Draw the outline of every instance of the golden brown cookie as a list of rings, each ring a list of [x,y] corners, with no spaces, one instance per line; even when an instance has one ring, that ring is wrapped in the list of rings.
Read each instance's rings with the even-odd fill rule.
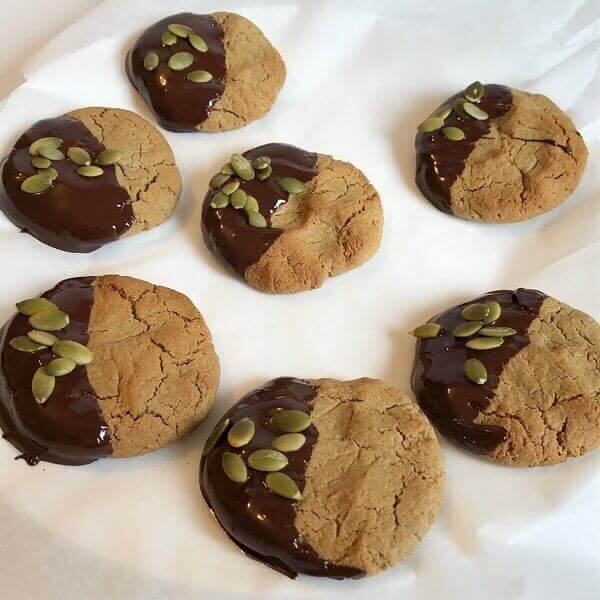
[[[0,424],[5,436],[32,466],[40,460],[65,464],[86,464],[104,456],[124,457],[142,454],[158,449],[187,434],[203,420],[212,406],[219,380],[219,363],[213,347],[210,333],[200,313],[187,297],[173,290],[128,277],[107,275],[66,279],[39,298],[17,303],[19,312],[4,325],[1,338]]]
[[[229,537],[249,555],[291,577],[299,573],[336,578],[356,578],[377,573],[408,557],[432,525],[440,505],[445,469],[436,437],[425,416],[405,395],[378,380],[365,378],[346,382],[329,379],[307,380],[279,378],[246,395],[225,414],[206,443],[200,471],[202,492],[213,513]]]
[[[2,184],[0,188],[0,207],[12,222],[44,243],[62,250],[74,252],[89,252],[117,239],[154,228],[168,219],[174,210],[181,192],[181,179],[170,147],[158,130],[139,115],[123,109],[89,107],[72,111],[56,118],[39,121],[21,136],[2,164]]]
[[[318,288],[329,278],[359,266],[371,258],[380,247],[383,225],[383,211],[378,193],[361,171],[352,165],[322,154],[314,154],[286,144],[268,144],[236,155],[212,179],[204,202],[202,224],[205,241],[211,250],[252,286],[264,291],[278,293],[294,293]]]
[[[569,456],[580,456],[600,446],[600,325],[589,316],[535,290],[496,291],[449,309],[414,331],[418,338],[413,376],[413,389],[422,408],[440,432],[472,451],[485,455],[497,462],[513,466],[540,466],[564,462]]]
[[[283,59],[257,26],[240,15],[226,12],[217,12],[210,15],[182,13],[165,18],[151,26],[142,34],[128,54],[126,67],[129,79],[153,111],[161,126],[172,131],[193,131],[216,132],[237,129],[263,116],[270,110],[285,80],[286,71]]]
[[[588,153],[585,143],[569,117],[547,97],[493,84],[483,85],[477,82],[450,98],[420,125],[416,140],[417,158],[416,182],[423,195],[439,209],[462,218],[490,222],[512,222],[525,220],[549,211],[563,202],[576,189],[585,167]]]

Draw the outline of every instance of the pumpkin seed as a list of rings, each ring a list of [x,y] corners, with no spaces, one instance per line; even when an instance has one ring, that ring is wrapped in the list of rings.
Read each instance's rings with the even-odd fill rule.
[[[228,196],[220,192],[211,197],[210,206],[215,209],[226,208],[229,204],[230,200]]]
[[[276,438],[272,441],[272,447],[281,452],[294,452],[300,449],[306,443],[306,437],[301,433],[287,433],[289,434],[284,434]]]
[[[467,378],[475,383],[480,384],[486,383],[487,379],[487,371],[484,365],[478,360],[474,358],[471,358],[466,361],[464,365],[464,371]]]
[[[235,423],[229,431],[227,436],[227,440],[230,445],[237,448],[247,445],[254,437],[256,428],[252,419],[246,417]]]
[[[468,101],[464,98],[460,97],[460,98],[455,99],[452,105],[453,110],[462,117],[466,117],[468,116],[466,112],[465,112],[463,108],[463,104]]]
[[[455,337],[464,338],[469,337],[480,331],[484,324],[480,321],[470,321],[461,324],[454,329],[453,334]]]
[[[475,350],[488,350],[496,348],[502,345],[504,341],[502,337],[478,337],[470,339],[466,342],[465,347]]]
[[[256,158],[252,161],[252,165],[255,170],[259,170],[267,168],[271,163],[271,159],[265,156],[261,156]]]
[[[204,445],[203,450],[203,455],[208,454],[213,448],[226,429],[230,421],[229,417],[219,422],[211,433],[208,437]]]
[[[51,310],[43,310],[32,315],[29,319],[29,324],[35,329],[46,331],[56,331],[66,327],[69,323],[69,315],[55,308]]]
[[[412,333],[416,338],[421,339],[429,339],[437,337],[441,330],[442,329],[440,325],[436,323],[425,323],[425,324],[418,326]]]
[[[225,175],[234,175],[235,173],[231,164],[232,163],[227,163],[221,167],[220,172]]]
[[[267,228],[268,224],[264,216],[260,212],[254,211],[247,212],[248,217],[248,221],[251,226],[257,228]]]
[[[43,192],[50,188],[52,184],[52,181],[47,175],[38,173],[38,174],[27,177],[21,184],[20,189],[25,192],[31,194],[38,194]]]
[[[47,177],[51,182],[55,180],[58,176],[58,174],[57,170],[52,167],[48,167],[43,169],[38,170],[38,174]]]
[[[69,373],[74,370],[77,365],[73,359],[63,357],[54,359],[46,365],[46,372],[50,375],[56,377],[63,376]]]
[[[43,147],[50,146],[57,148],[63,143],[62,139],[54,137],[45,137],[37,140],[32,143],[29,147],[29,151],[31,155],[35,155],[39,154],[39,150]]]
[[[213,76],[210,72],[203,70],[196,70],[187,74],[186,78],[190,81],[196,83],[206,83],[212,80]]]
[[[167,30],[162,34],[161,39],[162,44],[166,46],[170,46],[176,44],[178,37],[170,31],[168,30]]]
[[[43,404],[48,399],[54,390],[55,384],[55,378],[47,373],[44,367],[39,367],[33,375],[31,387],[34,398],[38,404]]]
[[[51,166],[51,162],[49,159],[39,156],[34,156],[32,159],[32,166],[35,168],[39,169],[43,169],[47,168]]]
[[[172,70],[177,71],[181,71],[187,68],[194,62],[194,58],[192,54],[188,52],[179,52],[174,54],[169,58],[168,63],[168,67]]]
[[[251,180],[255,177],[255,172],[250,161],[241,155],[239,154],[233,154],[231,158],[231,165],[235,172],[243,179],[247,181]]]
[[[274,472],[276,473],[270,473],[265,476],[265,482],[268,488],[274,493],[285,498],[296,501],[301,500],[302,496],[297,485],[291,477],[283,473]]]
[[[463,131],[456,127],[443,127],[442,132],[446,138],[452,141],[459,141],[465,139],[465,135]]]
[[[256,171],[256,177],[260,180],[264,180],[271,176],[271,175],[273,171],[271,166],[270,165],[262,169]]]
[[[275,413],[272,418],[272,425],[278,430],[284,433],[298,433],[308,428],[312,420],[310,415],[300,410],[280,410]]]
[[[60,357],[72,359],[78,365],[86,365],[92,362],[93,358],[93,353],[85,346],[77,342],[70,340],[59,340],[52,347],[53,352]]]
[[[27,336],[33,341],[46,346],[52,346],[59,338],[48,332],[37,330],[32,330],[27,333]]]
[[[246,204],[244,208],[247,213],[254,212],[259,212],[259,207],[258,202],[254,196],[247,194],[246,200]]]
[[[218,187],[222,185],[227,182],[230,178],[230,176],[219,172],[212,177],[209,183],[209,188],[213,189]]]
[[[294,178],[287,177],[281,179],[277,182],[279,187],[284,191],[290,194],[305,194],[308,190],[307,186],[303,182],[298,180]]]
[[[187,38],[193,31],[191,28],[185,25],[174,23],[168,25],[168,30],[172,33],[178,37],[183,38]]]
[[[514,328],[508,327],[503,327],[500,326],[496,327],[485,327],[480,330],[479,334],[483,336],[490,337],[508,337],[516,334],[517,332]]]
[[[418,130],[422,132],[427,133],[435,131],[440,129],[444,124],[444,119],[437,117],[430,117],[418,125]]]
[[[237,483],[243,483],[247,480],[248,476],[247,468],[242,458],[237,454],[230,452],[225,452],[222,457],[222,467],[225,474],[229,479]]]
[[[70,160],[75,163],[79,165],[89,165],[91,162],[91,158],[88,152],[84,149],[79,147],[74,146],[67,149],[67,155]]]
[[[483,320],[485,325],[492,323],[498,319],[501,315],[502,309],[499,303],[495,301],[490,302],[484,304],[489,309],[489,313]]]
[[[97,156],[95,161],[97,165],[107,166],[112,165],[116,163],[120,160],[122,156],[122,152],[117,149],[105,149]]]
[[[51,301],[45,298],[32,298],[16,303],[16,307],[19,312],[28,316],[33,315],[44,310],[58,310],[58,307]]]
[[[278,471],[284,468],[288,465],[288,459],[284,454],[276,450],[268,448],[256,450],[248,455],[248,465],[254,469],[259,471],[270,472]]]
[[[237,179],[230,179],[221,189],[221,193],[225,194],[225,195],[229,196],[238,189],[240,185],[240,181]]]
[[[464,96],[468,101],[473,102],[478,102],[482,97],[484,93],[484,87],[482,83],[478,81],[475,81],[466,88]]]
[[[490,313],[490,307],[481,303],[474,303],[469,305],[462,309],[461,314],[464,319],[468,321],[483,321]]]
[[[43,344],[38,343],[34,341],[27,336],[24,335],[13,338],[9,343],[10,346],[19,351],[26,352],[35,352],[42,349],[46,348],[47,346]]]
[[[437,118],[442,120],[443,121],[449,116],[452,111],[452,105],[451,103],[442,106],[432,113],[431,118]]]
[[[485,120],[489,118],[488,114],[476,105],[469,102],[465,102],[462,107],[467,114],[474,118],[478,120]]]
[[[231,194],[230,199],[231,205],[236,209],[242,209],[246,206],[247,197],[246,193],[240,188],[239,188]]]
[[[86,177],[96,177],[101,176],[104,172],[102,168],[98,166],[92,165],[85,165],[77,168],[76,171],[79,175]]]
[[[148,71],[153,71],[158,67],[160,60],[158,54],[154,52],[148,52],[144,58],[143,64],[144,68]]]
[[[190,43],[194,48],[200,52],[207,52],[208,48],[206,41],[200,36],[194,33],[190,33],[188,37]]]

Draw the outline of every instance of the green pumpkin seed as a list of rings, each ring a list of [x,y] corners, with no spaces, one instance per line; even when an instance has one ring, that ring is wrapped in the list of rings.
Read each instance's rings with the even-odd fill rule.
[[[310,415],[300,410],[280,410],[275,413],[272,418],[272,425],[278,430],[284,433],[297,433],[305,430],[311,424],[312,420]]]
[[[222,173],[216,173],[211,179],[209,183],[209,188],[212,189],[216,188],[226,183],[230,178],[230,176]]]
[[[58,176],[58,174],[57,170],[52,167],[48,167],[43,169],[38,170],[38,174],[47,177],[51,182],[55,180]]]
[[[261,156],[256,158],[252,161],[252,165],[255,170],[259,170],[264,169],[271,165],[271,159],[265,156]]]
[[[158,67],[160,60],[158,54],[154,52],[148,52],[144,58],[143,64],[144,68],[148,71],[153,71]]]
[[[45,310],[58,310],[58,307],[51,301],[45,298],[32,298],[16,303],[17,311],[25,315],[30,316]]]
[[[485,120],[489,118],[488,114],[476,105],[469,102],[465,102],[462,106],[463,110],[469,115],[474,118],[478,120]]]
[[[70,340],[59,340],[53,345],[52,349],[55,354],[61,357],[72,359],[78,365],[86,365],[92,362],[93,358],[93,353],[85,346],[77,342]]]
[[[31,194],[38,194],[43,192],[50,188],[52,184],[52,180],[46,174],[38,174],[27,177],[21,184],[20,189],[24,192]]]
[[[203,455],[208,454],[213,448],[226,429],[230,421],[229,417],[219,422],[211,433],[208,437],[204,445],[203,450]]]
[[[499,303],[495,301],[485,303],[485,306],[489,309],[489,313],[483,320],[485,325],[492,323],[498,319],[501,315],[502,309]]]
[[[43,169],[47,168],[51,166],[51,162],[50,160],[40,156],[34,156],[32,159],[32,166],[35,168],[39,169]]]
[[[424,133],[429,133],[440,129],[444,124],[444,120],[438,117],[430,117],[418,125],[418,130]]]
[[[465,135],[463,131],[456,127],[443,127],[442,132],[446,138],[452,141],[459,141],[465,139]]]
[[[494,349],[502,345],[504,341],[502,337],[478,337],[470,339],[466,342],[465,347],[475,350],[487,350]]]
[[[412,333],[416,338],[421,339],[429,339],[437,337],[441,330],[442,329],[440,325],[436,323],[425,323],[425,324],[418,326]]]
[[[253,451],[248,457],[248,465],[255,470],[266,472],[273,472],[278,471],[284,468],[288,465],[288,459],[284,454],[276,450],[268,448]]]
[[[480,384],[486,383],[487,379],[487,371],[484,365],[478,360],[474,358],[471,358],[466,361],[464,365],[464,371],[467,378],[475,383]]]
[[[480,331],[484,324],[480,321],[470,321],[461,324],[454,329],[453,334],[455,337],[464,338],[469,337]]]
[[[101,176],[104,172],[102,168],[98,166],[92,165],[83,165],[85,166],[77,167],[76,172],[80,175],[86,177],[96,177]]]
[[[180,24],[174,23],[168,25],[168,30],[172,33],[178,37],[183,38],[187,38],[194,31],[190,27]]]
[[[247,181],[252,180],[255,176],[255,172],[250,161],[241,155],[239,154],[233,154],[230,161],[233,169],[238,175],[238,176]]]
[[[231,164],[232,163],[227,163],[221,167],[220,172],[225,175],[230,175],[230,176],[235,174],[235,172]]]
[[[38,404],[43,404],[48,399],[54,390],[55,384],[55,378],[47,373],[45,367],[41,367],[36,370],[32,379],[31,387],[34,398]]]
[[[508,327],[503,327],[499,326],[497,327],[485,327],[480,330],[479,335],[487,337],[508,337],[516,334],[517,332],[514,328]]]
[[[53,161],[63,160],[65,157],[64,153],[56,147],[50,145],[46,145],[48,146],[43,146],[38,150],[38,154],[43,157]]]
[[[84,149],[79,147],[74,146],[67,149],[67,155],[70,160],[75,163],[79,165],[89,165],[91,162],[91,158],[88,152]]]
[[[268,166],[264,168],[256,171],[256,177],[260,180],[264,180],[271,176],[273,170],[271,166]]]
[[[276,472],[274,473],[270,473],[265,476],[265,482],[268,488],[274,493],[285,498],[296,501],[301,500],[302,496],[298,487],[292,478],[285,474]]]
[[[238,189],[240,185],[240,181],[237,179],[231,179],[221,188],[221,192],[226,195],[229,196]]]
[[[449,116],[452,111],[452,103],[444,105],[443,106],[439,108],[432,114],[430,118],[437,118],[442,120],[443,121]]]
[[[239,188],[231,194],[230,199],[231,205],[236,209],[242,209],[246,206],[247,197],[246,193],[240,188]]]
[[[246,203],[245,208],[244,206],[245,211],[249,214],[251,212],[259,212],[259,206],[258,202],[254,196],[247,194]]]
[[[483,321],[490,313],[490,309],[488,306],[481,303],[474,303],[469,305],[462,309],[461,314],[464,319],[468,321]]]
[[[463,108],[463,104],[468,101],[464,98],[460,97],[455,100],[454,101],[452,105],[453,110],[462,117],[466,118],[468,116],[464,110]]]
[[[246,482],[248,475],[247,468],[242,458],[237,454],[230,452],[225,452],[222,457],[222,467],[225,474],[229,479],[237,483],[242,483]]]
[[[38,155],[40,148],[50,146],[57,148],[63,143],[62,139],[54,137],[45,137],[37,140],[32,143],[29,147],[29,151],[31,155]]]
[[[257,228],[267,228],[268,224],[264,216],[260,212],[254,211],[248,211],[247,214],[249,223],[252,227]]]
[[[46,366],[46,372],[50,375],[56,377],[63,376],[69,373],[75,369],[76,365],[75,361],[69,358],[56,358],[49,362]]]
[[[33,341],[46,346],[52,346],[59,338],[48,332],[37,330],[32,330],[27,333],[27,336]]]
[[[284,453],[297,451],[306,443],[306,437],[301,433],[287,433],[289,434],[284,434],[276,438],[272,441],[272,447],[277,450]]]
[[[122,152],[117,149],[106,149],[97,156],[95,161],[97,165],[108,166],[112,165],[116,163],[120,160],[122,156]]]
[[[9,345],[15,349],[19,351],[32,353],[48,347],[46,345],[38,343],[34,341],[27,336],[18,336],[9,341]]]
[[[219,209],[224,208],[228,206],[230,202],[229,196],[226,195],[220,192],[211,197],[210,206],[215,209]]]
[[[252,419],[248,418],[243,418],[235,423],[229,431],[227,437],[228,443],[232,446],[238,448],[247,445],[254,437],[256,428]]]
[[[188,52],[179,52],[174,54],[169,58],[168,63],[168,67],[172,70],[177,71],[181,71],[189,67],[194,62],[194,58],[192,54]]]
[[[483,97],[484,91],[484,87],[482,83],[478,81],[475,81],[466,88],[464,96],[468,101],[473,102],[478,102]]]
[[[162,34],[161,39],[162,44],[166,46],[171,46],[175,44],[176,44],[177,40],[178,39],[176,35],[171,32],[167,30]]]
[[[281,179],[277,182],[279,187],[284,191],[290,194],[305,194],[308,190],[307,186],[303,182],[298,180],[294,178],[287,177]]]
[[[190,33],[188,37],[190,43],[194,48],[200,52],[207,52],[208,48],[206,41],[200,36],[194,33]]]
[[[29,324],[35,329],[45,331],[56,331],[66,327],[69,323],[69,315],[57,309],[52,310],[43,310],[32,315],[29,319]]]
[[[196,83],[206,83],[212,80],[214,76],[210,72],[203,70],[196,70],[187,74],[186,77],[189,81]]]

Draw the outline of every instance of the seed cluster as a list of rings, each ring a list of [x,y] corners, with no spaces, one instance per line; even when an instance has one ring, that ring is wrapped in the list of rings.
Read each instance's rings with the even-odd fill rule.
[[[57,356],[46,365],[38,368],[35,373],[32,380],[32,393],[37,403],[44,404],[54,390],[56,377],[65,375],[74,370],[76,366],[89,364],[93,359],[93,354],[87,347],[75,341],[64,339],[60,339],[50,332],[65,328],[69,323],[69,315],[61,310],[52,302],[45,298],[32,298],[17,303],[16,307],[19,312],[29,317],[29,324],[34,328],[25,335],[19,336],[9,341],[10,346],[19,351],[33,353],[40,350],[45,350],[51,347],[53,353]]]

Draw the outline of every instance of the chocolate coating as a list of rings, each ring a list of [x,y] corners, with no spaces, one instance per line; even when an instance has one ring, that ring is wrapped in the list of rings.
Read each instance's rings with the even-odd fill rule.
[[[442,326],[442,332],[434,339],[418,340],[412,377],[412,388],[421,407],[441,433],[472,451],[481,454],[489,453],[505,440],[506,432],[502,426],[475,424],[476,417],[490,404],[503,369],[510,359],[529,343],[527,332],[530,325],[537,316],[541,305],[547,296],[540,291],[520,288],[514,291],[504,290],[490,292],[479,298],[456,306],[431,319]],[[497,301],[502,307],[501,316],[494,325],[514,328],[518,334],[504,338],[504,343],[496,349],[483,351],[472,350],[464,346],[468,338],[455,338],[452,331],[465,320],[461,316],[462,309],[472,303]],[[486,384],[476,384],[467,379],[464,372],[464,363],[470,358],[476,358],[483,363],[488,373]]]
[[[32,466],[42,460],[61,464],[74,465],[87,464],[112,453],[110,433],[100,411],[96,395],[88,380],[85,366],[77,366],[71,373],[57,378],[54,392],[44,404],[38,404],[33,397],[31,389],[32,378],[38,367],[46,364],[55,357],[49,349],[32,353],[17,351],[8,344],[11,339],[32,330],[26,315],[18,313],[4,325],[0,342],[1,353],[0,392],[0,426],[6,439],[22,452],[22,457]],[[43,295],[69,314],[70,322],[64,329],[53,333],[61,339],[69,339],[87,345],[89,320],[93,301],[93,276],[65,280]]]
[[[70,146],[80,146],[94,158],[105,148],[78,119],[64,115],[56,118],[39,121],[22,135],[2,164],[2,184],[0,188],[0,207],[13,223],[47,245],[69,252],[90,252],[121,237],[132,226],[133,216],[128,193],[117,181],[114,165],[103,167],[104,173],[97,177],[85,177],[75,173],[78,165],[68,160],[52,161],[52,167],[59,173],[51,188],[40,194],[30,194],[19,189],[23,180],[37,172],[31,163],[32,157],[28,149],[31,143],[42,137],[57,137],[63,140],[61,150],[65,153]]]
[[[416,138],[416,182],[419,189],[434,206],[444,212],[452,214],[451,206],[450,189],[455,180],[463,171],[467,160],[477,141],[489,133],[492,119],[498,118],[510,110],[512,103],[512,93],[510,88],[495,84],[484,85],[484,94],[477,106],[489,114],[489,119],[479,120],[469,117],[462,117],[454,109],[445,120],[444,126],[458,127],[465,133],[465,139],[458,141],[453,141],[446,138],[441,129],[430,133],[418,132]],[[464,95],[465,89],[442,103],[438,109]]]
[[[202,216],[202,228],[205,241],[210,249],[237,273],[243,277],[247,269],[258,261],[280,235],[283,231],[274,227],[256,228],[251,226],[244,211],[235,209],[230,205],[222,209],[213,209],[210,205],[211,197],[218,192],[218,188],[208,191],[204,200]],[[251,160],[264,155],[271,158],[272,175],[266,180],[255,179],[241,182],[240,188],[257,199],[261,213],[270,225],[270,217],[274,211],[286,202],[289,196],[276,184],[282,177],[291,177],[306,183],[317,175],[317,155],[288,144],[272,143],[247,151],[242,155]]]
[[[270,419],[277,409],[293,409],[311,413],[312,407],[311,402],[318,390],[308,382],[293,378],[279,378],[246,395],[225,414],[222,419],[231,418],[227,430],[245,416],[254,420],[256,433],[248,445],[238,449],[229,446],[224,432],[207,455],[202,458],[200,469],[200,483],[203,496],[220,524],[227,534],[244,552],[289,577],[295,578],[298,573],[335,578],[359,577],[365,574],[358,569],[335,565],[318,556],[314,550],[301,539],[295,527],[295,503],[272,493],[264,483],[264,473],[248,469],[249,479],[243,484],[236,483],[227,478],[221,466],[223,452],[237,452],[244,458],[257,449],[271,447],[272,440],[280,434],[271,426]],[[299,451],[287,454],[290,464],[282,471],[293,478],[302,492],[305,484],[305,472],[318,437],[318,431],[313,424],[303,432],[307,439],[305,444]]]
[[[207,118],[211,109],[224,92],[226,69],[222,29],[212,16],[187,13],[180,13],[161,20],[145,30],[127,55],[126,68],[128,76],[132,84],[142,96],[154,113],[161,126],[165,129],[177,132],[197,131],[197,127]],[[172,46],[164,46],[160,38],[170,24],[181,24],[189,27],[204,39],[208,47],[207,52],[200,52],[193,47],[187,39],[181,38]],[[181,71],[171,70],[167,64],[169,57],[178,52],[190,52],[195,58],[191,66]],[[185,78],[187,74],[196,70],[206,70],[214,76],[208,83],[194,83]],[[159,57],[160,62],[158,67],[152,71],[146,70],[143,63],[147,52],[155,52]]]

